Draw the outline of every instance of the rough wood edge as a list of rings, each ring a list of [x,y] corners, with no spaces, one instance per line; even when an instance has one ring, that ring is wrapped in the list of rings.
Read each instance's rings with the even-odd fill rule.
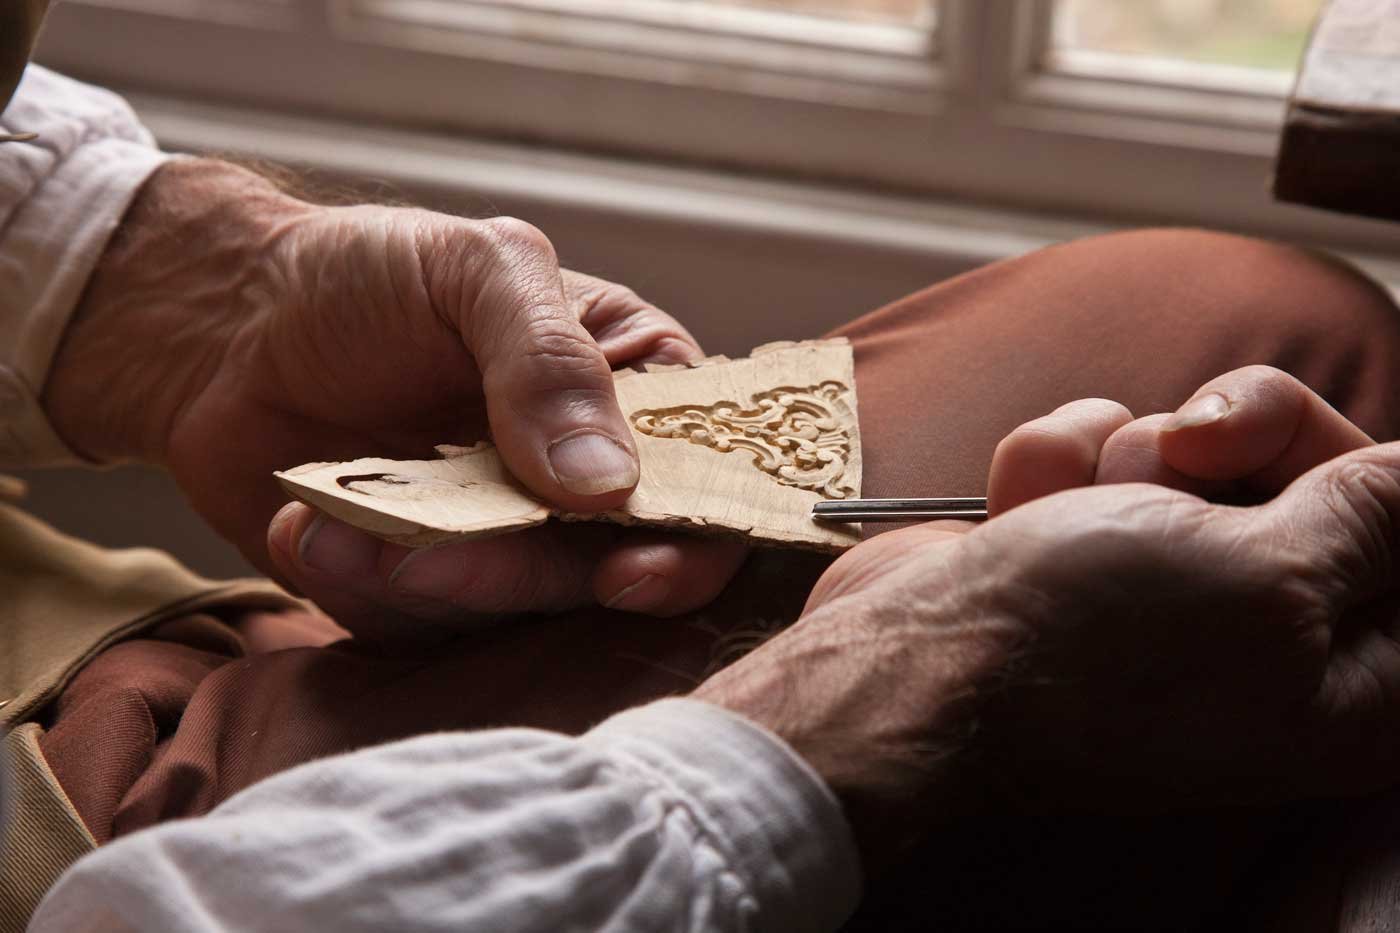
[[[297,475],[343,465],[359,461],[306,463],[274,474],[286,493],[385,541],[411,547],[432,547],[456,541],[483,539],[542,525],[550,519],[568,522],[603,521],[624,526],[640,526],[661,528],[692,534],[741,538],[754,547],[796,549],[837,555],[862,540],[857,526],[820,526],[829,533],[850,538],[842,543],[799,539],[778,540],[748,537],[753,526],[739,527],[683,516],[648,516],[631,512],[571,513],[551,508],[542,502],[540,511],[516,522],[477,531],[438,529],[352,503],[297,481]],[[775,341],[755,347],[749,358],[806,346],[849,345],[847,337],[795,341]],[[848,387],[849,405],[855,417],[851,426],[852,448],[857,454],[854,463],[863,478],[863,451],[860,438],[857,390],[854,378]],[[678,371],[734,361],[726,355],[717,355],[679,364],[647,365],[646,372]],[[495,445],[485,440],[466,446],[440,444],[434,448],[443,459],[463,456]],[[615,381],[642,374],[636,370],[621,370],[614,374]]]

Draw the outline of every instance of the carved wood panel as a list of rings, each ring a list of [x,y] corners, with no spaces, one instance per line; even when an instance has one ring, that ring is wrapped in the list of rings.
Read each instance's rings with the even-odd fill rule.
[[[766,345],[744,359],[713,358],[693,364],[619,372],[614,379],[619,405],[629,418],[642,466],[640,482],[624,507],[599,515],[564,515],[535,497],[509,475],[494,447],[487,442],[468,448],[440,447],[440,461],[395,461],[371,458],[345,463],[308,464],[278,475],[287,491],[345,521],[398,543],[416,546],[503,533],[541,523],[552,516],[566,520],[592,519],[739,534],[757,543],[840,551],[860,540],[854,527],[813,522],[810,509],[818,500],[856,497],[860,495],[861,460],[852,353],[845,339]]]
[[[742,407],[730,401],[707,406],[638,411],[632,414],[633,427],[641,433],[657,437],[680,438],[724,452],[739,451],[751,453],[754,466],[784,484],[814,491],[831,500],[855,497],[855,487],[844,478],[851,447],[850,423],[854,420],[843,400],[849,388],[835,380],[804,388],[784,387],[755,395],[752,406]]]

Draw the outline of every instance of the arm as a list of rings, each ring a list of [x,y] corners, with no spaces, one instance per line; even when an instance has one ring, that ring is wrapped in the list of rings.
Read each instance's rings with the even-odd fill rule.
[[[811,770],[772,736],[744,720],[698,702],[669,700],[618,715],[580,738],[522,729],[426,736],[302,766],[243,791],[205,818],[176,822],[120,840],[77,864],[54,888],[33,921],[33,931],[309,929],[362,930],[580,930],[811,931],[835,929],[854,906],[858,880],[854,851],[838,805]]]
[[[271,474],[304,462],[365,456],[432,457],[434,444],[494,440],[513,474],[543,498],[575,511],[596,512],[626,499],[639,474],[631,434],[614,396],[611,369],[646,362],[680,362],[702,354],[680,324],[627,289],[560,268],[552,246],[540,231],[514,218],[474,221],[421,210],[371,205],[329,207],[303,202],[247,169],[212,159],[179,159],[143,176],[121,173],[123,199],[101,200],[102,180],[119,161],[104,149],[75,177],[46,193],[22,192],[23,211],[39,211],[43,237],[13,251],[19,284],[47,298],[62,291],[61,311],[42,314],[26,300],[5,317],[40,348],[23,381],[23,400],[35,451],[69,449],[96,462],[141,461],[168,468],[196,510],[261,568],[278,573],[359,634],[396,613],[376,634],[423,633],[425,617],[451,632],[464,614],[557,609],[599,602],[666,616],[709,602],[743,560],[743,549],[730,542],[546,527],[498,541],[470,542],[416,555],[412,574],[397,574],[411,553],[291,505],[268,532],[286,497]],[[536,589],[520,579],[520,568],[543,558],[566,570]],[[133,121],[142,158],[155,167],[162,159]],[[85,87],[83,100],[116,100]],[[61,461],[35,454],[11,462]],[[79,257],[54,268],[51,255]],[[99,219],[100,235],[82,236]]]
[[[66,327],[106,244],[145,180],[171,157],[160,153],[125,103],[108,92],[75,82],[33,65],[4,114],[4,127],[19,127],[40,133],[35,142],[0,144],[0,467],[37,466],[81,462],[52,426],[39,401]]]
[[[755,928],[834,928],[853,896],[851,849],[828,792],[839,802],[867,873],[887,867],[919,840],[958,820],[1009,812],[1136,812],[1358,792],[1390,785],[1400,773],[1392,736],[1400,718],[1395,569],[1400,540],[1400,445],[1370,446],[1302,388],[1270,372],[1246,370],[1207,385],[1226,407],[1129,422],[1126,410],[1093,402],[1064,407],[998,449],[999,461],[1030,443],[1081,483],[1111,468],[1120,484],[1025,497],[1012,488],[1015,471],[994,468],[1007,511],[972,531],[965,523],[935,523],[881,535],[843,555],[816,585],[801,621],[700,686],[693,697],[747,717],[787,743],[700,704],[668,702],[618,716],[579,740],[518,731],[429,737],[308,765],[243,792],[205,819],[174,823],[120,841],[75,866],[41,911],[38,931],[77,929],[102,904],[132,930],[176,924],[214,910],[212,924],[262,923],[271,908],[302,926],[434,928],[444,920],[489,928],[732,929],[742,916]],[[1219,506],[1163,486],[1121,482],[1169,470],[1283,489],[1270,503],[1250,508]]]

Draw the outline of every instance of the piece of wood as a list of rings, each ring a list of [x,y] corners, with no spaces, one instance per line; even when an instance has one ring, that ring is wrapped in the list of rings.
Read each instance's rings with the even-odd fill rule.
[[[350,524],[398,544],[421,546],[504,533],[541,524],[549,518],[607,521],[741,535],[756,543],[838,552],[860,541],[856,528],[815,523],[810,515],[814,502],[860,496],[861,459],[852,353],[845,339],[767,344],[743,359],[710,358],[696,363],[618,372],[614,381],[619,404],[633,432],[642,467],[638,486],[623,508],[597,515],[562,514],[532,495],[506,471],[495,447],[485,442],[469,448],[439,447],[440,461],[400,461],[370,458],[344,463],[310,463],[276,475],[290,494]]]
[[[1400,0],[1332,0],[1320,14],[1289,101],[1275,170],[1274,193],[1278,199],[1353,214],[1400,220],[1400,67]]]

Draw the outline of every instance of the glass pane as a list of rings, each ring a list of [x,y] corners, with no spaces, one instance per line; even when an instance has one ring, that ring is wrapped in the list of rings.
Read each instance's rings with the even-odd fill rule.
[[[711,5],[756,9],[854,21],[919,25],[926,25],[932,22],[932,3],[927,0],[661,0],[668,3],[687,3],[702,2]]]
[[[1324,0],[1057,0],[1054,23],[1054,41],[1056,50],[1084,50],[1187,60],[1260,69],[1290,71],[1297,67],[1310,27]]]

